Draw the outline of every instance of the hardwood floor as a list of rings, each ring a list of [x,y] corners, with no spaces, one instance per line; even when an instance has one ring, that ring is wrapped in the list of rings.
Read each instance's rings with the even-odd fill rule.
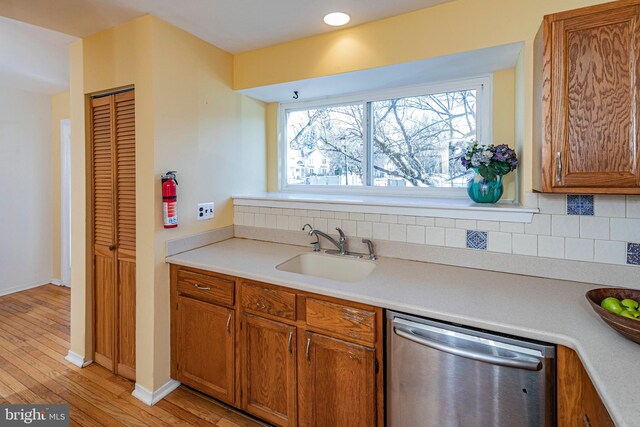
[[[63,360],[69,348],[69,313],[70,289],[47,284],[40,287],[0,297],[0,404],[49,403],[70,403],[71,426],[190,426],[251,427],[263,425],[241,415],[185,387],[181,387],[151,408],[131,396],[135,383],[117,376],[96,364],[81,369]]]

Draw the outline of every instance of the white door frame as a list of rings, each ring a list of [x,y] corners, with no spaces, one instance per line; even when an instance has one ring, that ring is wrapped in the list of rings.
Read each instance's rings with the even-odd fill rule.
[[[71,282],[71,253],[70,249],[71,241],[70,231],[71,197],[71,183],[70,166],[71,144],[71,128],[70,119],[62,119],[60,125],[61,181],[61,280],[61,284],[65,286],[70,286]]]

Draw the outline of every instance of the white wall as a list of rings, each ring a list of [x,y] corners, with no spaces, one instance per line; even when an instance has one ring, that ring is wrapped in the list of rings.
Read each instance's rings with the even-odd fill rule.
[[[52,276],[52,228],[51,211],[52,207],[51,134],[51,97],[47,95],[0,87],[0,202],[0,295],[49,282]]]

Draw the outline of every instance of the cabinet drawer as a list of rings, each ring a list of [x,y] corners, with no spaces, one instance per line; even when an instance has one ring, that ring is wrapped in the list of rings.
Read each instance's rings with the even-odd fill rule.
[[[290,320],[296,320],[296,297],[294,293],[267,288],[256,284],[243,283],[241,286],[240,301],[242,307],[255,312],[259,312]]]
[[[234,304],[235,281],[230,279],[183,270],[178,271],[178,279],[177,288],[179,295],[188,296],[199,300],[231,306]]]
[[[307,324],[311,327],[347,337],[372,343],[375,342],[375,312],[351,307],[345,305],[309,298],[306,301],[306,310]]]

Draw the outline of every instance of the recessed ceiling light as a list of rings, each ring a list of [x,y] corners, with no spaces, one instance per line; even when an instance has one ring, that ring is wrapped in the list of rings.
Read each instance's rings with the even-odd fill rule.
[[[350,17],[348,14],[340,12],[334,12],[328,14],[324,17],[324,21],[327,25],[334,26],[342,26],[346,24],[350,21]]]

